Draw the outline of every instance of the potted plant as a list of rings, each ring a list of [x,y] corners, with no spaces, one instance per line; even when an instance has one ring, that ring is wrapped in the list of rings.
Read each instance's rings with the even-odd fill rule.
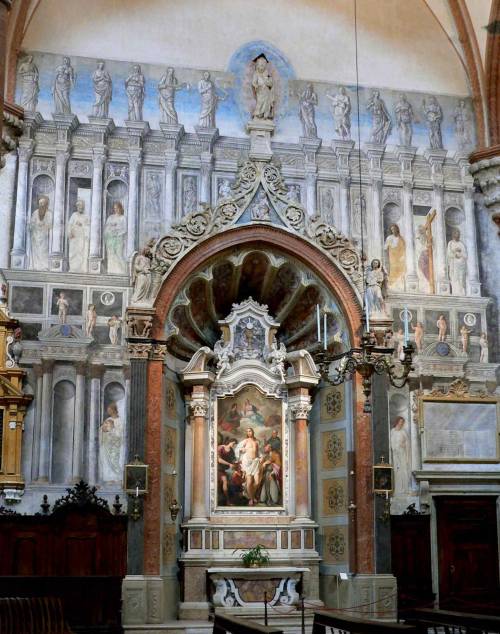
[[[269,553],[263,545],[259,544],[255,546],[250,548],[244,549],[240,556],[242,562],[245,567],[251,567],[256,568],[268,564],[270,561]]]

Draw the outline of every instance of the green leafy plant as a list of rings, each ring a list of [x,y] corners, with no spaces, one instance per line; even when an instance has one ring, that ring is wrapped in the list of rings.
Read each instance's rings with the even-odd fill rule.
[[[259,544],[251,548],[245,549],[240,555],[242,562],[245,567],[256,567],[265,565],[269,563],[270,561],[269,553],[263,545]]]

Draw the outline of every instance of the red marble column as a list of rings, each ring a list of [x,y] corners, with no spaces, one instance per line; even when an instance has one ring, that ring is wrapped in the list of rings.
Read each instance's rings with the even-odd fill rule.
[[[308,388],[300,388],[292,391],[291,400],[291,414],[293,423],[295,430],[295,514],[296,518],[310,518],[310,475],[309,452],[308,425],[308,416],[311,409],[309,393]],[[294,397],[299,399],[295,402]]]
[[[144,575],[160,575],[161,551],[161,450],[162,405],[163,385],[163,360],[161,354],[156,356],[153,350],[152,359],[148,360],[147,375],[147,392],[145,454],[145,461],[149,466],[149,490],[144,499]]]
[[[201,385],[192,387],[192,393],[190,405],[192,414],[193,440],[192,465],[191,466],[192,480],[191,487],[192,494],[191,499],[191,520],[207,520],[206,491],[206,483],[207,459],[208,451],[205,440],[206,418],[208,411],[208,391],[206,387]]]
[[[354,381],[354,419],[353,424],[354,432],[355,460],[354,464],[355,472],[355,491],[356,495],[355,502],[356,508],[351,512],[355,515],[356,549],[356,569],[352,572],[371,574],[375,572],[374,563],[374,502],[372,476],[373,453],[371,416],[363,412],[365,398],[362,389],[362,379],[358,373]]]

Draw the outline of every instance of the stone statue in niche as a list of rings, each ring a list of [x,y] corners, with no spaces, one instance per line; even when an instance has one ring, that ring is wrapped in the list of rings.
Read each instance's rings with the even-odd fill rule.
[[[63,325],[66,324],[69,307],[69,302],[66,298],[65,293],[61,291],[56,302],[57,310],[58,308],[58,313],[59,323]]]
[[[255,60],[255,68],[252,79],[252,85],[256,104],[252,114],[254,119],[273,120],[274,118],[275,101],[274,82],[268,68],[268,60],[262,55]]]
[[[92,109],[92,114],[94,117],[107,118],[109,114],[109,106],[112,99],[112,80],[110,75],[105,68],[105,62],[101,60],[97,62],[97,66],[92,76],[93,85],[95,96],[95,100]]]
[[[111,402],[107,409],[107,416],[100,426],[99,462],[101,481],[107,482],[122,481],[121,457],[123,440],[124,425],[119,413],[116,402]]]
[[[489,356],[488,345],[487,334],[483,331],[480,336],[479,342],[480,350],[480,354],[479,363],[489,363]]]
[[[151,285],[151,280],[152,276],[151,271],[151,261],[149,256],[148,258],[149,249],[145,247],[133,258],[132,265],[132,282],[133,286],[132,303],[139,303],[144,301],[148,298]]]
[[[292,184],[288,186],[287,198],[289,202],[301,203],[301,190],[300,185],[294,184]]]
[[[399,360],[404,360],[404,345],[405,337],[402,328],[399,328],[395,334],[394,332],[394,340],[395,344],[394,357]]]
[[[182,194],[183,198],[183,214],[186,215],[192,213],[196,211],[197,205],[197,193],[196,182],[194,177],[189,176],[184,179],[183,184],[183,190]]]
[[[132,66],[132,71],[125,81],[125,88],[128,100],[128,120],[133,121],[142,121],[143,117],[143,107],[145,96],[145,79],[142,73],[140,65],[136,64]]]
[[[429,144],[431,149],[443,149],[441,127],[443,116],[442,110],[435,96],[430,96],[427,103],[425,99],[422,101],[425,118],[427,122],[429,134]]]
[[[406,272],[406,246],[405,241],[401,235],[399,227],[396,223],[390,226],[390,232],[385,241],[384,248],[387,255],[387,259],[389,267],[389,274],[388,281],[390,289],[399,290],[404,290],[404,280]]]
[[[86,272],[88,263],[89,243],[90,221],[89,217],[85,212],[85,202],[79,198],[76,202],[75,210],[71,216],[68,223],[69,261],[69,268],[70,272]]]
[[[447,330],[447,322],[444,316],[445,315],[440,315],[436,323],[436,325],[438,329],[438,341],[441,342],[445,342],[446,338]]]
[[[69,57],[63,57],[63,63],[56,68],[54,81],[52,91],[54,102],[55,114],[71,114],[70,93],[76,82],[76,76]]]
[[[365,299],[370,317],[377,318],[387,318],[385,302],[387,282],[387,275],[379,259],[373,259],[370,265],[366,268],[365,280],[366,284]]]
[[[384,145],[386,141],[392,126],[391,120],[384,101],[380,97],[380,93],[378,90],[374,90],[371,97],[366,107],[372,116],[372,127],[371,131],[370,142],[374,144]]]
[[[452,233],[452,238],[449,242],[447,248],[447,256],[448,272],[451,285],[451,289],[452,295],[461,296],[466,294],[467,256],[468,258],[467,250],[464,244],[460,239],[460,233],[459,229],[455,228]]]
[[[109,340],[112,345],[119,345],[119,331],[121,327],[122,321],[120,317],[114,314],[108,321],[109,333]]]
[[[415,326],[411,325],[412,330],[414,331],[415,341],[417,353],[421,353],[423,349],[424,335],[424,330],[422,322],[417,322]]]
[[[219,101],[223,101],[226,97],[217,94],[215,84],[211,79],[211,74],[206,70],[198,84],[198,90],[200,95],[201,105],[198,126],[201,128],[211,129],[216,128],[216,112]]]
[[[146,186],[146,195],[147,201],[148,217],[157,219],[161,219],[161,201],[162,187],[159,175],[154,172],[148,174]]]
[[[258,195],[256,200],[251,208],[251,220],[265,221],[271,221],[270,208],[266,193],[262,190]]]
[[[124,256],[126,235],[127,233],[127,224],[122,204],[118,201],[113,203],[112,212],[107,219],[104,230],[104,237],[107,265],[107,272],[113,274],[125,275],[127,272],[127,263]]]
[[[313,84],[309,83],[299,97],[299,113],[304,137],[317,138],[317,128],[315,120],[315,107],[318,103],[317,95],[314,90]]]
[[[460,100],[454,112],[455,132],[459,148],[463,150],[471,146],[472,142],[471,115],[464,100]]]
[[[362,223],[365,224],[366,212],[366,196],[362,193],[354,199],[353,206],[352,233],[356,236],[361,236],[362,230]]]
[[[403,416],[397,416],[394,420],[390,434],[390,441],[394,474],[394,495],[405,495],[409,493],[411,484],[411,453],[410,436],[407,423]]]
[[[412,106],[407,99],[407,95],[403,93],[399,95],[399,100],[394,108],[396,123],[398,128],[400,145],[403,146],[411,146],[412,140],[412,135],[413,131],[412,126],[414,118]]]
[[[271,372],[280,376],[282,382],[285,382],[285,364],[287,353],[286,349],[283,343],[278,344],[275,337],[272,343],[271,348],[268,359],[269,359]]]
[[[464,353],[468,353],[469,343],[469,337],[472,331],[468,329],[464,324],[460,329],[460,335],[462,347],[462,350]]]
[[[334,226],[334,209],[335,205],[334,201],[333,192],[332,188],[328,188],[323,191],[321,197],[321,214],[325,221],[330,224]]]
[[[33,270],[49,270],[49,238],[52,225],[52,215],[49,209],[49,198],[46,196],[41,196],[38,200],[38,208],[33,212],[29,223],[30,241],[30,265]]]
[[[217,363],[216,368],[217,370],[216,379],[219,380],[223,373],[231,368],[231,363],[234,357],[231,347],[230,342],[226,343],[223,339],[219,339],[214,346],[214,353],[216,357]]]
[[[172,125],[178,125],[178,116],[175,107],[175,95],[177,91],[184,89],[189,89],[189,84],[185,83],[179,85],[175,73],[174,68],[169,67],[161,78],[158,85],[159,101],[159,105],[161,113],[161,122]]]
[[[33,56],[29,55],[19,66],[18,73],[20,79],[21,91],[20,104],[26,111],[35,112],[37,108],[40,88],[39,87],[39,72],[37,67],[33,61]]]
[[[89,304],[86,312],[85,323],[85,333],[87,337],[93,337],[97,319],[97,315],[96,310],[94,304]]]
[[[335,131],[339,139],[344,140],[349,140],[351,137],[351,102],[350,98],[347,94],[345,87],[341,86],[339,90],[339,93],[335,95],[328,93],[325,95],[331,102],[332,115],[334,120]]]
[[[218,183],[218,202],[225,200],[227,200],[232,197],[231,182],[227,179],[222,179],[220,183]]]

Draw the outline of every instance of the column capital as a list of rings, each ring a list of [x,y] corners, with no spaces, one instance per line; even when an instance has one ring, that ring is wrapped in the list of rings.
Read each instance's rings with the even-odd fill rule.
[[[100,172],[103,168],[107,157],[107,152],[104,146],[94,147],[92,150],[92,157],[93,165],[94,169],[98,169]]]
[[[140,342],[141,343],[133,342],[128,342],[128,354],[130,359],[148,359],[150,352],[152,348],[152,344],[148,343]]]
[[[30,139],[22,139],[19,143],[18,151],[19,161],[25,163],[29,162],[34,150],[34,141]]]
[[[179,150],[167,150],[165,153],[165,165],[167,173],[172,173],[176,170],[178,166],[179,154]]]
[[[87,371],[87,362],[85,361],[77,361],[75,364],[75,370],[77,375],[81,375],[85,376],[85,375]]]
[[[435,181],[434,183],[433,181],[433,190],[435,194],[435,195],[443,197],[444,193],[444,183],[439,181]]]
[[[105,366],[101,364],[92,364],[92,363],[88,366],[89,374],[89,375],[91,379],[101,379],[104,374],[105,370]]]
[[[339,177],[340,183],[345,189],[349,189],[351,184],[351,176],[346,174],[341,174]]]
[[[404,178],[403,181],[403,186],[402,188],[404,193],[412,195],[414,183],[412,178]]]
[[[140,166],[142,162],[142,150],[138,149],[130,149],[129,152],[128,160],[130,171],[134,170],[136,171]]]
[[[465,200],[470,202],[474,200],[473,199],[475,191],[474,187],[471,183],[471,185],[467,185],[464,189],[464,194]]]
[[[199,417],[206,418],[209,408],[209,404],[208,399],[200,398],[196,398],[190,401],[189,406],[191,413],[193,417]]]
[[[308,420],[310,412],[312,408],[309,397],[303,398],[299,401],[294,402],[290,404],[290,411],[292,420]]]
[[[165,359],[167,352],[167,347],[166,342],[154,342],[152,346],[151,359],[155,361],[162,361]]]
[[[42,371],[45,374],[52,373],[54,365],[54,360],[52,359],[42,359],[41,363]]]
[[[70,157],[69,145],[65,144],[64,146],[60,147],[56,146],[56,151],[55,155],[56,161],[56,166],[60,168],[65,168],[66,164]]]
[[[43,375],[43,367],[41,363],[35,363],[37,364],[33,364],[32,368],[34,374],[37,379],[42,377]]]

